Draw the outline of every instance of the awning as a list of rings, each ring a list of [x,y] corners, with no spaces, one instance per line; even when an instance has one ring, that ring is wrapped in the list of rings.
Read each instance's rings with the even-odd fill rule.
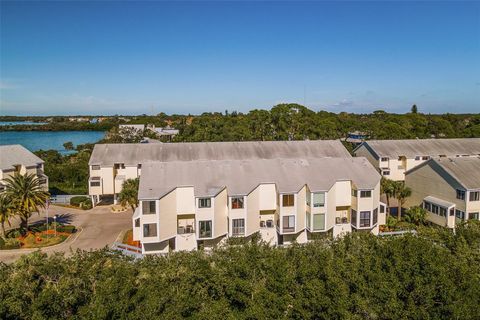
[[[455,204],[432,196],[428,196],[424,198],[424,202],[425,201],[441,206],[445,208],[449,208],[450,207],[455,206]]]

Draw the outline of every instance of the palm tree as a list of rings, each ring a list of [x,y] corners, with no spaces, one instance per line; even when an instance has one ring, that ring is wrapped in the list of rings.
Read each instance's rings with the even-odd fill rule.
[[[119,200],[121,205],[125,207],[125,206],[130,205],[130,206],[134,212],[135,210],[138,205],[138,196],[139,182],[139,178],[134,178],[136,179],[127,179],[123,184],[121,192],[120,191],[119,196],[118,200]]]
[[[45,208],[46,203],[49,198],[49,193],[43,190],[36,175],[34,174],[24,174],[26,175],[15,174],[15,175],[4,180],[6,184],[5,192],[5,196],[9,198],[14,212],[20,216],[21,222],[21,227],[28,229],[28,220],[31,216],[33,212],[38,212],[40,208]]]
[[[381,190],[381,194],[385,194],[386,198],[387,206],[387,217],[389,213],[390,203],[390,198],[394,196],[395,188],[395,182],[391,180],[384,177],[382,177],[381,180],[381,186],[380,184]]]
[[[394,195],[398,202],[398,221],[402,220],[401,219],[401,211],[404,204],[407,198],[411,196],[412,192],[410,188],[406,186],[405,185],[402,181],[398,181],[394,182]]]
[[[7,222],[10,227],[10,220],[14,215],[13,207],[12,204],[11,199],[8,198],[5,194],[1,194],[0,197],[0,223],[2,231],[2,237],[5,238],[5,222],[6,224]]]

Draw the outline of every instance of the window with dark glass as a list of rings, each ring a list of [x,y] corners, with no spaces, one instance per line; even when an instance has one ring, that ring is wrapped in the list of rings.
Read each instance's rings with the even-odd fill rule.
[[[371,191],[369,190],[362,190],[364,191],[360,191],[360,197],[363,198],[370,198],[371,196]]]
[[[240,209],[244,208],[244,198],[242,197],[232,197],[231,200],[231,205],[232,209]]]
[[[373,210],[373,225],[377,224],[378,218],[378,208],[377,208]]]
[[[480,201],[480,191],[478,191],[472,192],[474,191],[470,192],[469,197],[469,201]]]
[[[144,215],[147,214],[155,214],[156,212],[156,201],[143,201],[142,204],[142,210]]]
[[[292,194],[286,194],[282,195],[282,203],[283,207],[289,207],[294,206],[294,195]]]
[[[198,207],[201,208],[210,208],[211,206],[211,198],[199,198],[198,201]]]
[[[138,218],[136,219],[135,220],[135,227],[140,227],[140,219]]]
[[[461,200],[465,200],[465,192],[466,191],[457,189],[456,192],[456,198]]]
[[[295,216],[291,215],[292,216],[284,216],[283,219],[283,232],[294,232],[295,230]]]
[[[468,215],[469,220],[479,220],[479,212],[470,212]]]
[[[100,170],[100,165],[92,165],[91,168],[93,170]]]
[[[360,227],[370,227],[370,211],[361,211],[360,214]]]
[[[456,218],[463,220],[465,219],[465,212],[464,212],[460,210],[456,209],[455,214]]]
[[[156,223],[152,223],[150,224],[144,224],[143,227],[143,236],[146,237],[153,237],[157,236],[157,227]]]
[[[357,197],[357,190],[356,189],[352,189],[352,193],[350,194],[354,197]]]
[[[381,157],[381,161],[384,162],[388,161],[390,159],[387,157]]]
[[[212,237],[212,221],[210,220],[206,220],[208,221],[199,221],[199,237],[202,238],[208,238]]]
[[[245,220],[243,219],[233,219],[232,222],[232,234],[235,236],[244,235],[245,233]]]
[[[357,211],[353,209],[351,209],[351,221],[353,222],[351,222],[355,227],[357,224]]]

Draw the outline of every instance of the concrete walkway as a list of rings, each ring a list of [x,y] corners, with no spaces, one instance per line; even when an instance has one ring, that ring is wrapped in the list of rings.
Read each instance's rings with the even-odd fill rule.
[[[109,206],[99,206],[87,211],[51,205],[49,209],[49,213],[50,221],[53,221],[52,217],[58,214],[58,221],[64,223],[75,225],[79,230],[63,243],[50,247],[34,249],[0,250],[0,261],[8,263],[18,259],[21,255],[40,250],[47,253],[62,252],[69,254],[77,249],[86,250],[98,249],[111,245],[122,231],[132,228],[132,214],[131,210],[123,213],[112,213]],[[42,211],[40,215],[34,214],[28,224],[41,220],[45,221],[45,212]],[[16,220],[12,222],[12,227],[17,226],[20,221]]]

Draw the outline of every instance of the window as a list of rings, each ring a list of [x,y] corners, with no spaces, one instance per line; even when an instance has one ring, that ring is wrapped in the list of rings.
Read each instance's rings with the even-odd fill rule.
[[[443,207],[439,207],[439,215],[442,216],[446,217],[447,215],[447,209]]]
[[[283,219],[283,232],[294,232],[295,230],[295,216],[291,215],[292,216],[284,216]]]
[[[243,219],[233,219],[232,222],[232,233],[234,236],[238,236],[246,234],[245,233],[245,220]]]
[[[125,165],[122,163],[115,163],[114,165],[114,169],[125,169]]]
[[[137,169],[141,169],[142,168],[142,164],[138,164],[137,167]]]
[[[355,227],[357,224],[357,211],[353,209],[351,209],[351,218],[352,222],[351,222]]]
[[[461,200],[465,200],[465,192],[466,191],[457,189],[456,192],[456,198]]]
[[[422,156],[422,160],[428,160],[431,158],[428,156]]]
[[[390,171],[388,170],[386,171],[382,171],[382,173],[385,177],[386,176],[390,175]]]
[[[199,208],[210,208],[211,206],[211,198],[199,198],[198,205]]]
[[[143,227],[143,236],[146,237],[153,237],[157,236],[157,225],[156,223],[152,223],[150,224],[144,224]]]
[[[357,197],[357,190],[356,189],[352,189],[352,195],[353,197]]]
[[[424,202],[424,209],[431,212],[431,204],[428,202]]]
[[[438,206],[434,204],[432,204],[431,207],[431,212],[436,213],[434,214],[438,214],[439,210]]]
[[[135,227],[140,227],[140,219],[138,218],[136,219],[135,220]]]
[[[360,214],[360,227],[370,227],[370,211],[361,211]]]
[[[267,228],[273,228],[274,226],[273,220],[267,220],[266,223]]]
[[[232,197],[231,200],[231,208],[234,209],[240,209],[244,208],[244,198],[242,197]]]
[[[265,228],[266,226],[266,225],[265,221],[261,220],[260,222],[260,226],[261,228]]]
[[[469,201],[479,201],[480,199],[480,191],[476,191],[474,192],[470,192],[469,195]]]
[[[212,237],[212,221],[210,220],[206,220],[208,221],[199,221],[199,238],[208,238]]]
[[[156,201],[143,201],[142,204],[143,214],[155,214],[156,212]]]
[[[310,212],[307,211],[306,214],[306,225],[307,229],[309,229],[310,231],[311,227],[311,216]]]
[[[100,170],[100,165],[92,165],[91,168],[93,170]]]
[[[311,197],[312,197],[311,193],[307,191],[306,194],[306,204],[307,206],[311,206]]]
[[[325,203],[325,193],[321,192],[323,193],[314,193],[313,196],[313,206],[316,207],[324,207]]]
[[[472,212],[468,214],[469,218],[468,216],[469,220],[479,220],[480,213],[478,212]]]
[[[313,217],[313,229],[314,231],[321,230],[325,230],[325,214],[314,214]]]
[[[460,210],[456,209],[455,212],[456,219],[457,218],[463,220],[465,219],[465,212],[464,212]]]
[[[101,185],[100,181],[91,181],[90,184],[91,187],[100,187]]]
[[[390,159],[387,157],[381,157],[381,161],[384,162],[388,161]]]
[[[385,213],[385,205],[380,205],[380,213]]]
[[[373,210],[373,225],[377,224],[378,218],[378,208],[377,208]]]
[[[371,196],[371,191],[369,190],[363,190],[365,191],[360,191],[360,197],[363,198],[370,198]]]
[[[286,194],[282,195],[282,203],[283,207],[290,207],[294,206],[294,195],[292,194]]]
[[[418,161],[422,158],[419,156],[415,156],[415,160]]]

